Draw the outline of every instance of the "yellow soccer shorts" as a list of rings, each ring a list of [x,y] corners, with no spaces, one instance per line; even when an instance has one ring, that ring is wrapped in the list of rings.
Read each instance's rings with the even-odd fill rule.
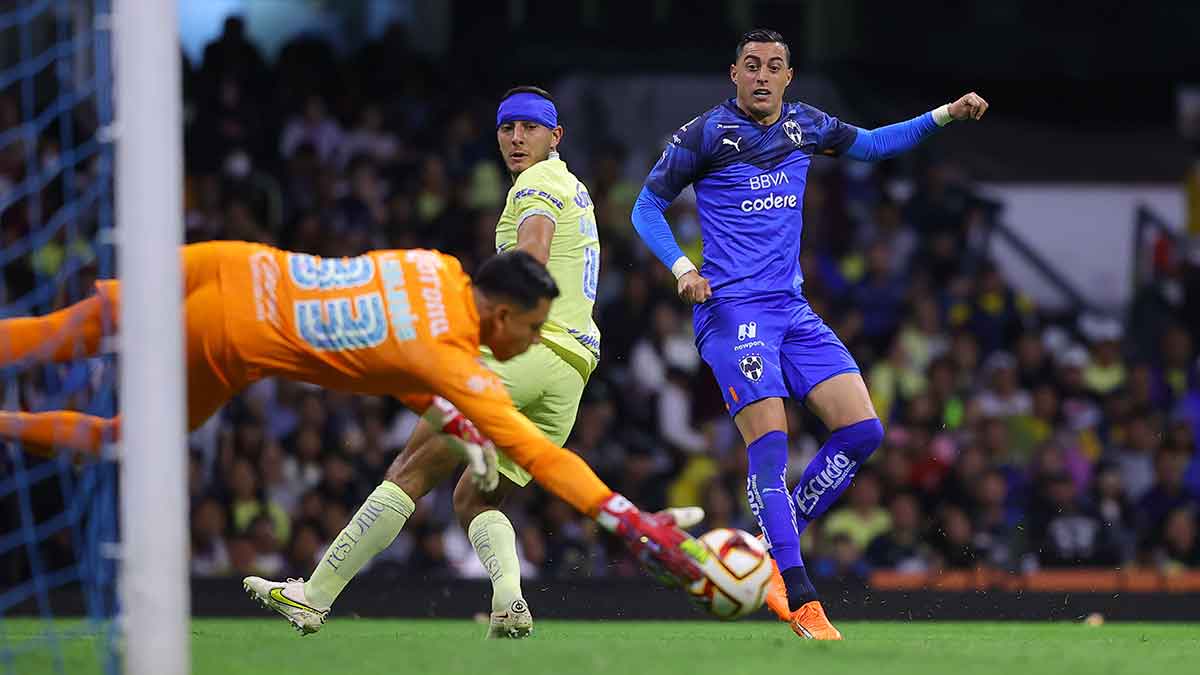
[[[504,362],[497,361],[485,347],[482,351],[483,362],[499,376],[518,410],[523,414],[556,445],[563,446],[573,427],[586,381],[579,371],[542,342],[533,345],[524,353]],[[498,471],[520,487],[530,483],[531,475],[500,451],[498,455]]]

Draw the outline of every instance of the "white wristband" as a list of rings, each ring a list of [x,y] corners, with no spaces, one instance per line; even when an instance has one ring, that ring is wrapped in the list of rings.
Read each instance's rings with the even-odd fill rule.
[[[689,272],[697,271],[696,265],[685,256],[681,256],[671,265],[671,270],[675,277],[677,279]]]
[[[944,104],[934,109],[931,112],[933,119],[939,127],[943,127],[950,123],[953,119],[948,110],[948,104]]]

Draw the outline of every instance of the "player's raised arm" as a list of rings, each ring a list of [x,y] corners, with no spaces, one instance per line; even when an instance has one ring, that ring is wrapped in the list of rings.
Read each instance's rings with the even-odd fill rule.
[[[704,138],[703,121],[699,116],[683,126],[673,134],[667,147],[647,178],[645,184],[634,205],[631,218],[637,233],[661,262],[672,271],[677,279],[677,289],[681,298],[690,303],[705,302],[711,295],[711,288],[707,280],[700,275],[694,263],[681,250],[664,215],[666,209],[679,193],[699,175],[703,168]]]
[[[941,106],[909,120],[869,130],[842,123],[836,119],[823,114],[821,151],[826,154],[843,154],[850,158],[863,161],[875,161],[889,158],[910,150],[941,128],[956,120],[980,120],[987,109],[988,102],[972,91],[951,103]]]

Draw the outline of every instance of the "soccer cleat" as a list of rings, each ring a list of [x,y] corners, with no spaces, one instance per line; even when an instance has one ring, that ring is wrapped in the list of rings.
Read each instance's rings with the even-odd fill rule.
[[[287,619],[302,636],[317,632],[325,622],[329,612],[329,608],[321,609],[310,606],[305,598],[303,579],[290,579],[285,582],[275,582],[251,575],[243,580],[243,586],[249,596],[264,607],[275,611]]]
[[[789,623],[794,632],[799,636],[806,639],[821,640],[842,640],[843,637],[839,630],[830,623],[820,602],[815,600],[807,603],[791,614]]]
[[[530,637],[533,631],[533,619],[527,603],[519,598],[511,603],[508,609],[502,612],[492,612],[491,615],[487,639],[520,639]]]

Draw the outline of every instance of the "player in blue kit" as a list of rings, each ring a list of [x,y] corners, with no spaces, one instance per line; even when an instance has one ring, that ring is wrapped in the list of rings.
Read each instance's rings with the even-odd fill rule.
[[[805,569],[799,548],[799,534],[837,499],[884,437],[857,365],[839,339],[811,309],[803,296],[800,263],[803,194],[808,169],[814,155],[840,155],[871,162],[908,150],[953,120],[981,119],[989,104],[974,92],[910,120],[872,130],[854,127],[801,102],[784,103],[783,94],[793,77],[788,46],[776,31],[754,30],[740,39],[730,73],[737,95],[679,127],[647,179],[631,214],[636,230],[660,260],[676,274],[680,298],[693,304],[697,348],[714,372],[730,412],[748,448],[747,496],[780,573],[773,581],[767,604],[804,639],[841,639],[841,634],[829,621]],[[785,482],[787,443],[784,397],[802,400],[832,432],[790,496]],[[689,183],[694,186],[702,232],[704,261],[700,270],[681,251],[662,213]]]

